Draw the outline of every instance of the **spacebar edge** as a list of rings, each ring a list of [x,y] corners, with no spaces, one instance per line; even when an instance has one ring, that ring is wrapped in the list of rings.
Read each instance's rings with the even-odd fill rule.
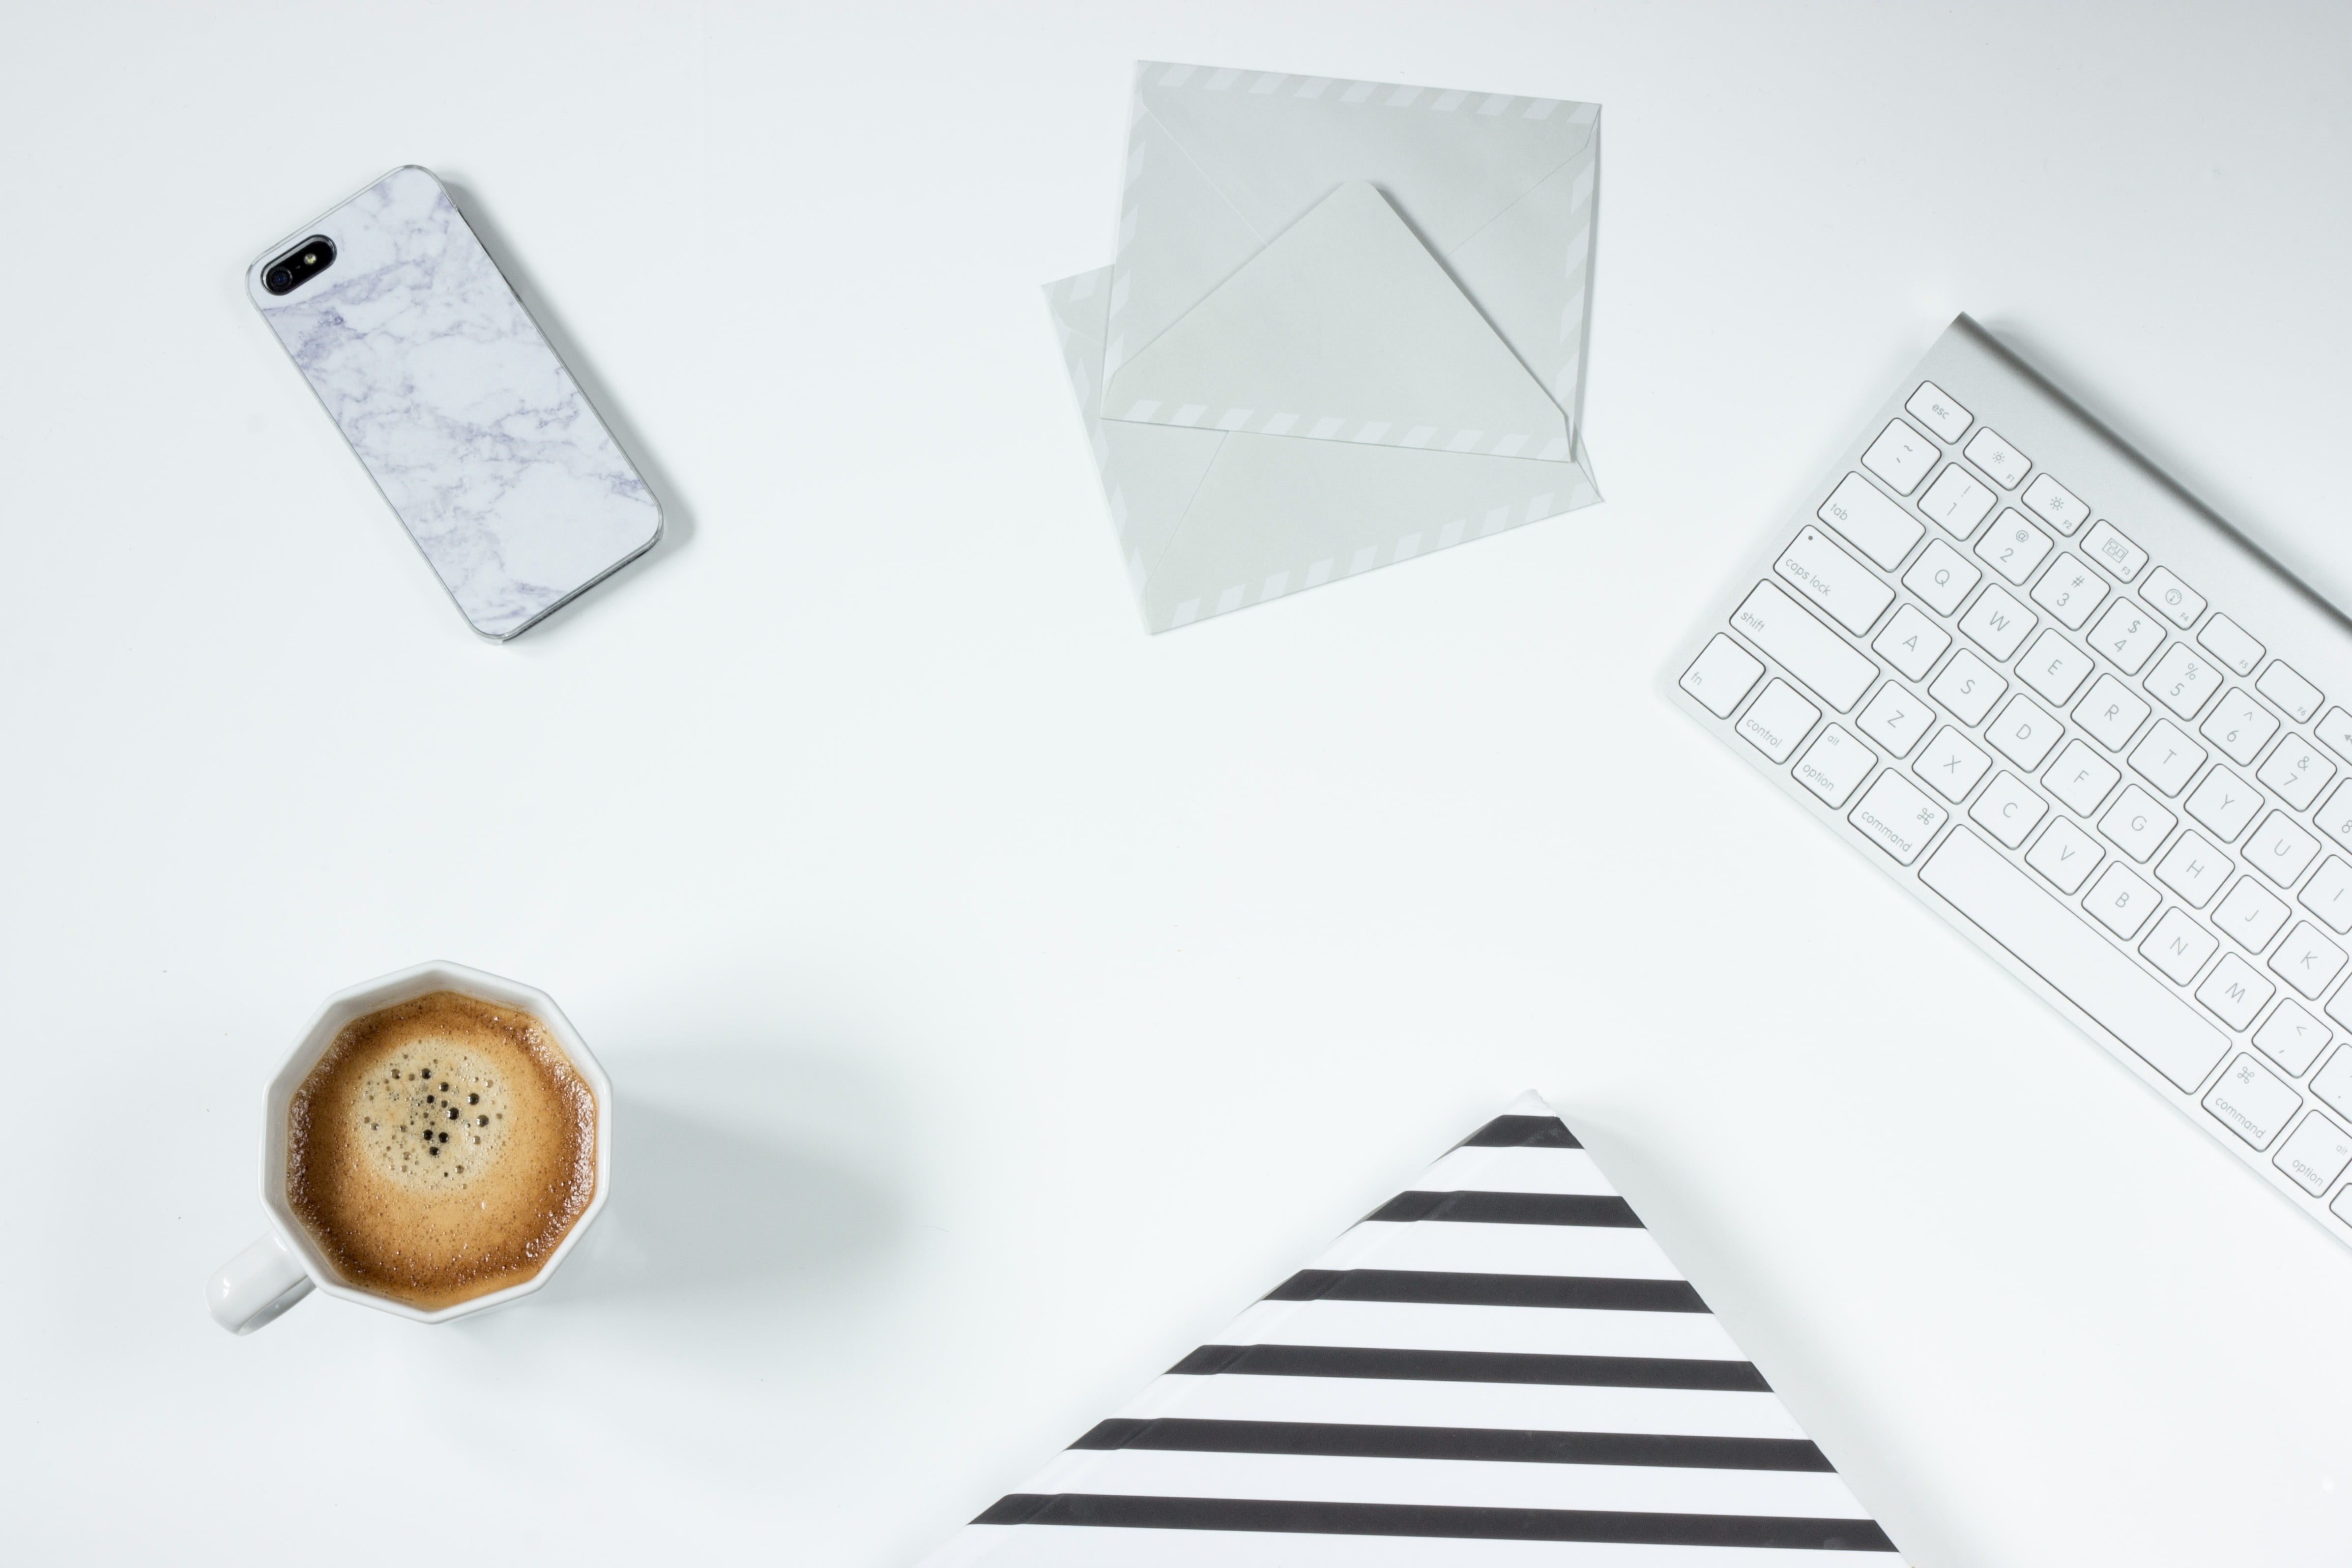
[[[1975,835],[1961,829],[1951,834],[1918,873],[1921,879],[2013,955],[2186,1092],[2193,1092],[2231,1047],[2229,1037],[2204,1021]]]

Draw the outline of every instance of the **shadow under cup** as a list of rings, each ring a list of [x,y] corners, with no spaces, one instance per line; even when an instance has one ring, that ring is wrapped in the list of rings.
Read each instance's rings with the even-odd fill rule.
[[[315,1015],[269,1082],[265,1105],[260,1190],[272,1229],[213,1278],[206,1293],[214,1318],[234,1332],[249,1332],[281,1314],[314,1289],[421,1322],[441,1322],[507,1304],[543,1287],[603,1210],[610,1193],[612,1091],[606,1074],[551,997],[533,987],[449,963],[428,963],[355,986],[330,999]],[[294,1113],[306,1084],[352,1024],[444,991],[508,1012],[528,1014],[593,1103],[593,1185],[586,1201],[527,1276],[518,1268],[500,1276],[515,1282],[466,1296],[462,1289],[411,1291],[408,1300],[340,1263],[304,1224],[289,1176],[296,1142]]]

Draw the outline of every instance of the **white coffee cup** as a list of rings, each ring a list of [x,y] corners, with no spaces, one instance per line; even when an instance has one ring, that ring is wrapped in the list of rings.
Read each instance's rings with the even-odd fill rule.
[[[610,1189],[612,1092],[608,1078],[551,998],[535,988],[453,963],[427,963],[353,986],[330,998],[313,1016],[269,1082],[265,1099],[260,1194],[271,1228],[217,1271],[206,1283],[207,1306],[216,1323],[240,1335],[264,1326],[316,1289],[420,1322],[437,1323],[508,1304],[543,1287],[603,1209]],[[595,1106],[594,1190],[591,1201],[534,1275],[521,1283],[431,1311],[346,1284],[295,1215],[288,1189],[289,1114],[293,1096],[344,1026],[362,1016],[438,991],[450,991],[526,1012],[544,1025],[593,1096]]]

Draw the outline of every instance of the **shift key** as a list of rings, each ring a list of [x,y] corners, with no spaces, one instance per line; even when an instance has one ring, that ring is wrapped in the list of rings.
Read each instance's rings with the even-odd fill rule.
[[[1868,631],[1893,597],[1893,589],[1835,544],[1820,529],[1807,525],[1776,563],[1779,575],[1859,637]]]
[[[1832,632],[1777,584],[1759,583],[1731,617],[1731,626],[1839,711],[1851,711],[1876,674],[1876,667]]]

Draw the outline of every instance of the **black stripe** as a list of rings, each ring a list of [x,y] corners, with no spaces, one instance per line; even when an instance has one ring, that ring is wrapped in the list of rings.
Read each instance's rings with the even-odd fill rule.
[[[1873,1521],[1780,1517],[1132,1496],[1068,1494],[1015,1494],[1003,1498],[972,1521],[981,1524],[1027,1524],[1381,1536],[1856,1551],[1893,1552],[1895,1547]]]
[[[1369,1220],[1400,1222],[1413,1221],[1642,1228],[1642,1223],[1623,1198],[1612,1195],[1580,1195],[1472,1191],[1439,1192],[1408,1191],[1399,1194],[1364,1218]]]
[[[1105,1420],[1071,1447],[1080,1449],[1143,1449],[1173,1451],[1786,1471],[1833,1472],[1833,1468],[1814,1444],[1803,1439],[1786,1439],[1455,1427],[1173,1418]]]
[[[1554,1116],[1499,1115],[1461,1142],[1456,1147],[1526,1147],[1575,1149],[1582,1147],[1562,1121]]]
[[[1171,1374],[1286,1376],[1654,1388],[1769,1393],[1769,1385],[1751,1363],[1736,1361],[1672,1358],[1645,1358],[1271,1344],[1245,1345],[1210,1344],[1198,1349],[1169,1370]]]
[[[1582,1277],[1372,1269],[1302,1269],[1266,1296],[1269,1300],[1320,1300],[1454,1305],[1481,1305],[1703,1313],[1708,1310],[1694,1288],[1685,1281]]]

